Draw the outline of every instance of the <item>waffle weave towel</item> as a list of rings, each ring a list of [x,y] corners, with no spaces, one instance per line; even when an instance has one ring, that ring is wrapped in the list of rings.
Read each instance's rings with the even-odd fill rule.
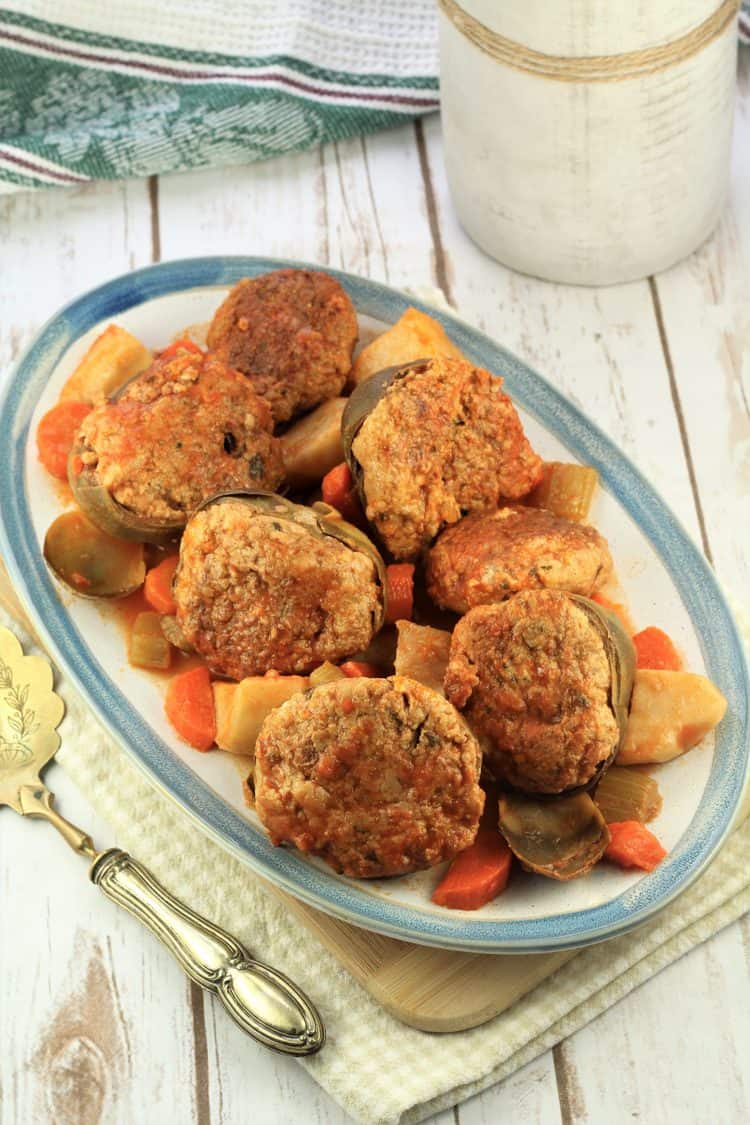
[[[104,4],[96,0],[12,0],[0,10],[0,192],[141,176],[200,167],[245,163],[390,126],[438,108],[437,0],[250,0],[231,6],[220,0],[125,0]],[[750,40],[750,0],[745,0],[739,29]]]

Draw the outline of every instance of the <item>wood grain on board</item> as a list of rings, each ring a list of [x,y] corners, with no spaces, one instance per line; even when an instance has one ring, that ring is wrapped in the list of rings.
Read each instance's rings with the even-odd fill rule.
[[[400,285],[440,284],[462,314],[557,381],[655,481],[691,533],[709,549],[721,577],[739,590],[750,588],[750,541],[741,535],[748,504],[748,360],[750,70],[744,53],[732,199],[716,238],[685,263],[649,282],[598,290],[568,289],[516,276],[485,257],[456,226],[445,186],[437,119],[242,169],[0,199],[0,367],[15,359],[47,316],[68,299],[109,277],[152,260],[204,253],[262,254],[306,258]],[[208,998],[191,989],[164,949],[87,884],[83,862],[50,839],[42,825],[0,813],[0,1119],[3,1125],[194,1122],[200,1125],[273,1125],[288,1121],[344,1125],[349,1119],[293,1061],[271,1055],[239,1033]],[[432,1125],[598,1125],[739,1122],[750,1100],[746,1065],[750,1044],[750,925],[746,919],[690,953],[597,1020],[496,1087],[432,1119]],[[108,842],[108,830],[57,766],[49,779],[67,813]]]

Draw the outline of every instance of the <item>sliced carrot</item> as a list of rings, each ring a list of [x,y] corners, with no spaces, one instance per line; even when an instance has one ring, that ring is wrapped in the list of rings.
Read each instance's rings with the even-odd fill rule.
[[[387,567],[387,608],[385,620],[385,624],[394,624],[399,620],[411,620],[413,609],[414,585],[414,565],[408,563],[392,564]]]
[[[382,676],[383,672],[381,668],[372,663],[364,661],[352,661],[343,662],[339,667],[341,671],[348,677],[352,678],[361,677],[366,677],[373,678]]]
[[[68,457],[81,423],[91,409],[90,404],[73,401],[63,401],[46,413],[40,421],[37,430],[37,443],[39,459],[47,470],[58,479],[66,480]]]
[[[191,340],[186,338],[180,338],[172,343],[159,353],[158,360],[168,360],[173,358],[181,351],[185,351],[199,355],[203,355],[202,349],[195,343]]]
[[[361,528],[366,522],[349,467],[346,463],[342,462],[329,471],[322,479],[321,488],[323,501],[336,509],[345,520]]]
[[[637,820],[611,823],[608,825],[611,839],[604,854],[605,858],[624,868],[636,867],[646,871],[652,871],[668,853],[650,830]]]
[[[632,634],[633,628],[628,612],[624,604],[614,602],[601,593],[594,593],[590,599],[619,618],[622,624],[628,633]]]
[[[146,601],[157,612],[163,614],[173,614],[177,611],[172,591],[172,582],[178,562],[178,556],[170,556],[148,571],[145,579],[143,591]]]
[[[197,667],[188,670],[174,677],[168,685],[165,702],[165,713],[178,735],[197,750],[208,751],[214,743],[216,736],[216,719],[213,693],[208,669],[204,667]]]
[[[637,664],[638,669],[681,671],[682,661],[670,637],[659,628],[651,626],[634,635],[632,639],[636,650]]]
[[[482,824],[479,829],[475,842],[453,860],[447,872],[432,894],[432,901],[441,906],[462,910],[476,910],[498,896],[506,887],[511,869],[512,853],[496,827]]]

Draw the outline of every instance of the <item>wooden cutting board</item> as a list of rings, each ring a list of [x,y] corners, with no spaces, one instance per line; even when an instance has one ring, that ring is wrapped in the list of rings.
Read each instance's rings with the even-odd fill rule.
[[[273,892],[392,1016],[420,1030],[445,1033],[463,1030],[483,1023],[504,1011],[548,977],[575,955],[576,951],[547,954],[500,955],[463,953],[421,946],[370,932],[333,918],[304,904],[272,887]]]
[[[471,954],[425,947],[373,933],[331,917],[293,898],[264,880],[264,884],[342,964],[392,1016],[418,1029],[433,1032],[454,1032],[477,1026],[507,1009],[575,955],[575,951],[550,954],[514,955]],[[0,604],[35,637],[36,632],[12,587],[0,560]]]

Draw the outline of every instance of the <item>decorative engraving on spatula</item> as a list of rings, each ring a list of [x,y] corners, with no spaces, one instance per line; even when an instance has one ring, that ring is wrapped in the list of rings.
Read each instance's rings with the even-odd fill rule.
[[[12,632],[0,628],[0,804],[7,804],[22,813],[20,792],[23,787],[39,785],[39,773],[57,751],[60,741],[56,728],[64,715],[64,704],[53,688],[53,674],[49,663],[42,657],[24,654],[20,644]]]
[[[4,693],[5,706],[3,716],[5,729],[0,734],[0,769],[27,761],[34,756],[27,739],[39,729],[39,724],[36,720],[36,712],[28,706],[29,688],[28,684],[20,687],[15,681],[11,667],[0,658],[0,688]]]

